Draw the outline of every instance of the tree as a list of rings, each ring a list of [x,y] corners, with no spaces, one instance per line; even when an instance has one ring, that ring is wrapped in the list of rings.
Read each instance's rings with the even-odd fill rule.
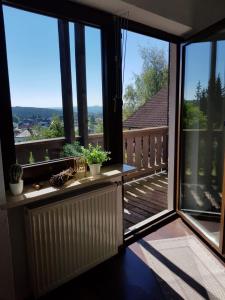
[[[52,119],[51,123],[49,127],[50,128],[47,128],[43,129],[42,135],[46,138],[47,138],[64,137],[64,128],[63,123],[58,116],[54,116]]]
[[[196,87],[196,91],[195,98],[199,104],[201,97],[201,84],[199,80]]]
[[[224,125],[223,124],[224,118],[223,114],[224,106],[224,102],[222,84],[220,76],[220,74],[219,73],[216,79],[215,90],[214,108],[214,112],[213,116],[214,122],[214,128],[219,128]],[[222,115],[221,113],[222,111]]]
[[[103,133],[103,120],[101,119],[97,119],[97,123],[95,127],[95,133]]]
[[[126,88],[124,96],[124,100],[123,114],[123,118],[126,120],[132,113],[136,111],[139,105],[139,103],[136,92],[132,84],[129,84]]]
[[[64,128],[63,123],[58,116],[54,116],[52,119],[50,126],[48,128],[44,128],[39,125],[35,126],[33,126],[30,130],[32,133],[31,138],[29,139],[34,140],[45,139],[50,138],[63,137],[64,135]]]
[[[17,115],[13,115],[13,122],[15,123],[19,123],[20,120],[18,116]]]
[[[94,115],[92,113],[89,117],[89,125],[88,123],[89,127],[88,125],[89,129],[89,130],[91,133],[94,132],[95,124],[96,124]]]
[[[134,112],[136,111],[139,106],[144,104],[148,100],[158,92],[161,88],[167,84],[168,76],[168,67],[167,62],[165,57],[165,53],[163,49],[140,47],[140,54],[143,62],[142,65],[142,70],[140,74],[134,74],[134,83],[127,86],[125,90],[124,99],[124,119],[125,119]]]
[[[186,129],[205,129],[207,126],[207,118],[204,114],[199,108],[199,106],[190,101],[185,101],[184,105],[183,116],[183,128]]]

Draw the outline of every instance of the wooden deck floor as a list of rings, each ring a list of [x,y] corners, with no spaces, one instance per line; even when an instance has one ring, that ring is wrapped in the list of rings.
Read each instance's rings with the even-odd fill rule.
[[[135,180],[129,182],[124,184],[124,227],[125,231],[132,226],[166,209],[167,209],[167,194],[168,178],[166,172],[150,175],[146,177]]]

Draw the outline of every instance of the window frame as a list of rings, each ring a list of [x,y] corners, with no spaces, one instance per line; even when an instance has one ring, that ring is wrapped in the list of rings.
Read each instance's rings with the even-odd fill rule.
[[[63,20],[69,22],[79,23],[85,25],[95,27],[101,30],[102,79],[103,115],[104,141],[104,145],[106,150],[111,152],[111,163],[123,163],[122,124],[122,78],[121,65],[122,61],[121,54],[121,29],[127,29],[174,43],[178,45],[183,39],[172,34],[129,20],[124,19],[118,24],[118,18],[109,13],[79,4],[66,1],[59,3],[54,3],[54,8],[51,1],[29,1],[25,0],[19,1],[5,1],[1,2],[1,11],[4,4],[15,8],[48,16]],[[1,135],[2,142],[3,162],[7,161],[4,165],[5,182],[7,186],[8,172],[8,168],[10,164],[15,162],[15,149],[13,132],[13,128],[8,127],[8,142],[6,143],[2,137],[4,136],[4,129]],[[8,89],[7,98],[8,111],[4,118],[10,123],[10,118],[12,118],[11,111],[10,91]],[[7,72],[7,67],[3,69],[4,79],[2,82],[7,84],[9,80]],[[7,146],[13,144],[14,155],[8,155]],[[3,46],[4,58],[7,63],[7,55],[6,50]],[[5,37],[2,33],[0,39],[5,43]],[[115,84],[115,78],[118,78],[119,84]],[[117,57],[117,62],[115,65],[115,57]],[[115,39],[109,38],[115,35]],[[0,20],[3,24],[4,20]],[[117,139],[117,143],[113,142]],[[3,14],[0,18],[3,19]]]

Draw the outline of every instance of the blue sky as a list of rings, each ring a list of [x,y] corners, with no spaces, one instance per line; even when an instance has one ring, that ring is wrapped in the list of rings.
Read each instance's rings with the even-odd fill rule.
[[[159,49],[164,49],[165,55],[165,57],[168,63],[168,51],[169,43],[164,41],[146,36],[139,34],[133,32],[127,31],[127,37],[126,56],[125,67],[124,82],[124,86],[132,82],[134,78],[134,74],[138,74],[141,72],[142,68],[142,60],[140,56],[140,47],[149,47],[147,48],[155,47]]]
[[[12,106],[58,107],[62,106],[61,93],[61,86],[59,56],[58,41],[57,23],[56,19],[31,13],[4,6],[4,15],[6,34],[11,95]],[[102,105],[101,66],[100,35],[100,30],[86,26],[85,32],[86,50],[86,59],[87,91],[88,105]],[[125,85],[133,81],[134,73],[140,73],[142,66],[142,61],[139,54],[140,50],[140,46],[157,47],[165,49],[166,56],[168,56],[168,43],[163,41],[130,32],[127,33],[127,47],[126,64],[124,82]],[[71,56],[73,92],[74,106],[76,106],[76,81],[74,47],[74,28],[72,23],[70,23]]]
[[[192,100],[194,97],[196,89],[196,85],[199,80],[203,88],[207,88],[208,84],[210,72],[210,66],[211,42],[202,42],[200,43],[192,44],[187,46],[186,55],[185,74],[184,97],[187,100]],[[225,41],[217,41],[217,53],[216,76],[220,75],[221,81],[224,86],[225,74]]]
[[[10,84],[12,106],[56,107],[62,107],[60,69],[58,39],[58,33],[57,20],[53,18],[48,17],[26,12],[8,7],[4,7],[4,15],[8,61]],[[86,49],[87,81],[87,89],[88,105],[102,105],[101,68],[100,35],[100,30],[94,28],[86,27],[85,31]],[[71,22],[70,27],[71,53],[71,64],[74,106],[76,106],[76,82],[74,44],[74,28]]]
[[[4,13],[10,84],[12,104],[14,106],[55,107],[62,107],[61,90],[60,65],[59,60],[58,37],[57,20],[52,18],[4,6]],[[88,105],[102,105],[101,59],[100,38],[100,30],[86,26],[85,32],[86,48],[86,59],[87,89]],[[210,44],[207,42],[188,46],[187,50],[185,88],[185,99],[193,99],[197,82],[201,81],[202,86],[206,86],[208,82],[209,72]],[[125,69],[124,83],[124,87],[133,81],[134,75],[140,73],[142,68],[142,61],[140,55],[140,47],[154,47],[163,48],[167,59],[168,59],[168,44],[167,42],[131,32],[127,32],[127,45]],[[76,83],[74,45],[74,28],[72,22],[70,24],[71,58],[74,106],[76,106]],[[218,56],[217,73],[221,73],[222,83],[224,83],[225,63],[225,55],[224,57],[225,46],[225,42],[218,42]]]

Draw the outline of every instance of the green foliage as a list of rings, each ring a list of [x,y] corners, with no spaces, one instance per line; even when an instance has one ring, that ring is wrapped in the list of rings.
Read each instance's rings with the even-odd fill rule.
[[[63,158],[64,157],[78,157],[82,155],[82,150],[79,142],[76,141],[70,144],[66,144],[63,146],[63,150],[61,154]]]
[[[88,165],[95,164],[101,164],[106,161],[110,160],[109,156],[110,152],[105,152],[107,151],[102,150],[101,146],[98,145],[94,146],[90,144],[89,144],[88,148],[86,148],[82,147],[82,153],[88,164]]]
[[[95,133],[103,133],[103,120],[99,119],[98,121],[97,119],[97,123],[95,127]]]
[[[21,179],[23,174],[23,170],[21,166],[21,165],[16,163],[16,164],[11,165],[9,171],[9,177],[10,183],[14,184],[19,183]]]
[[[20,120],[18,116],[17,115],[13,115],[13,122],[18,123],[19,123]]]
[[[124,99],[124,105],[123,110],[125,119],[136,111],[138,107],[142,105],[153,96],[164,86],[167,84],[168,76],[168,68],[165,56],[164,50],[156,48],[140,48],[140,54],[143,62],[141,74],[134,74],[134,83],[127,86],[125,90]]]
[[[63,137],[64,135],[64,128],[63,123],[58,116],[54,116],[52,119],[50,126],[48,128],[44,128],[40,126],[33,126],[31,130],[33,134],[32,135],[30,139],[33,140],[45,139],[52,138]]]
[[[207,126],[207,118],[197,105],[192,102],[188,101],[185,101],[184,105],[183,116],[183,128],[186,129],[205,129]]]
[[[50,128],[44,128],[42,132],[42,135],[45,137],[43,138],[48,138],[63,137],[64,135],[64,128],[63,123],[58,116],[54,116],[49,127]]]
[[[208,129],[219,129],[223,128],[224,118],[223,118],[225,111],[225,91],[222,86],[221,77],[219,73],[218,76],[208,82],[208,86],[205,88],[203,88],[199,80],[196,86],[195,100],[192,101],[193,105],[195,103],[203,114],[203,116],[207,115],[207,125]],[[202,123],[202,118],[199,122]],[[198,126],[196,124],[191,126]],[[193,116],[193,110],[192,112],[192,118]]]
[[[44,159],[46,161],[50,160],[49,153],[48,154],[48,149],[46,149]]]
[[[62,109],[45,108],[29,107],[25,107],[15,106],[17,107],[12,107],[12,113],[18,117],[22,119],[33,118],[33,116],[39,117],[42,118],[47,118],[52,117],[52,115],[58,116],[62,116],[63,114]]]
[[[29,159],[29,164],[31,164],[35,163],[34,156],[33,158],[33,154],[34,153],[30,152]]]

